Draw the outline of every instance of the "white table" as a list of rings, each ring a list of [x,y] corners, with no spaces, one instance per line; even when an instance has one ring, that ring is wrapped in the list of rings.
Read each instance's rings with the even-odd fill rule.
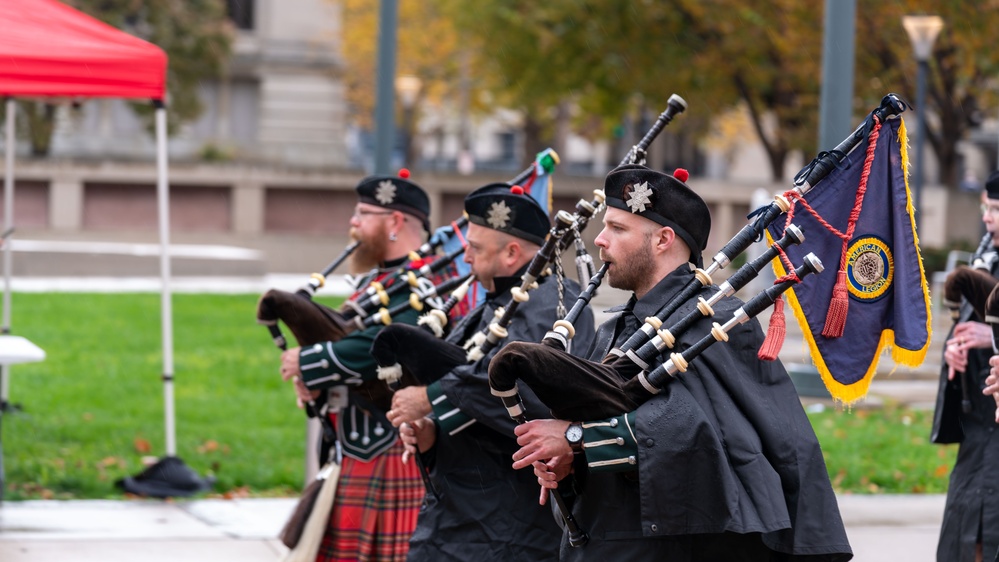
[[[22,336],[0,335],[0,364],[6,372],[6,367],[13,364],[41,361],[45,359],[45,351]],[[3,460],[2,437],[2,431],[0,431],[0,501],[2,501],[5,484],[5,477]],[[3,408],[0,408],[0,420],[2,420]]]

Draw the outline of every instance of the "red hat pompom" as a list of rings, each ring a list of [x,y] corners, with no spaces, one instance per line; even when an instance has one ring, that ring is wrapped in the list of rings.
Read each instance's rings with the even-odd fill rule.
[[[403,168],[401,169],[400,169],[398,174],[400,178],[404,179],[408,179],[410,176],[410,172],[407,168]]]
[[[681,168],[677,168],[674,172],[673,176],[678,180],[682,182],[686,182],[689,177],[689,172],[685,169]]]
[[[524,188],[518,185],[513,185],[510,189],[511,193],[515,195],[523,195],[524,193]]]

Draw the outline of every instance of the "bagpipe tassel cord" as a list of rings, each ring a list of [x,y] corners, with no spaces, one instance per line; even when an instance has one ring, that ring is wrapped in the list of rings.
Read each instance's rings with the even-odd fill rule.
[[[848,245],[854,231],[863,203],[881,125],[881,121],[875,115],[874,120],[874,126],[871,132],[863,169],[855,199],[855,203],[850,215],[846,233],[841,236],[843,242],[839,269],[836,282],[833,289],[831,300],[822,334],[826,338],[837,338],[843,336],[849,304],[849,298],[846,281],[846,266]]]
[[[762,345],[758,352],[758,359],[765,361],[772,361],[776,359],[783,344],[786,334],[786,324],[782,298],[778,297],[774,303],[774,309],[771,315],[766,336]]]
[[[837,273],[837,279],[833,289],[822,335],[828,338],[837,338],[843,336],[849,304],[848,292],[846,286],[846,276],[845,265],[841,263],[840,268]]]
[[[782,298],[779,294],[774,303],[774,309],[771,315],[766,336],[758,352],[758,359],[765,361],[774,361],[778,356],[786,336],[786,322]],[[794,268],[783,249],[778,246],[778,258],[785,263],[785,268],[789,273],[775,280],[774,284],[778,284],[790,279],[800,282],[794,274]]]

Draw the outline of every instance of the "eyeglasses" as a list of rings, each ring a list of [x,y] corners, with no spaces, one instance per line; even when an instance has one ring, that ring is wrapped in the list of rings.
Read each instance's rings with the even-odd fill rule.
[[[352,217],[362,218],[368,216],[387,215],[391,215],[394,211],[372,211],[359,209],[355,209]]]
[[[982,214],[986,214],[986,213],[990,214],[994,216],[999,216],[999,206],[986,204],[980,204],[980,210]]]

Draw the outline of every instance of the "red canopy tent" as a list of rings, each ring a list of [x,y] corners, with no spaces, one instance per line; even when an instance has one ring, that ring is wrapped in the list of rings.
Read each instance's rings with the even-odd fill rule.
[[[167,57],[160,48],[108,25],[54,0],[4,0],[0,5],[0,86],[0,95],[33,96],[106,97],[142,98],[161,100],[165,97]]]
[[[166,452],[169,457],[176,455],[173,403],[172,317],[170,291],[169,228],[165,106],[167,57],[159,47],[126,33],[54,0],[1,0],[0,8],[0,96],[6,96],[6,165],[4,177],[4,232],[13,227],[14,126],[15,120],[14,97],[74,98],[95,97],[143,98],[152,100],[156,107],[157,179],[158,215],[161,245],[163,370],[166,426]],[[4,246],[4,329],[10,327],[10,243]]]

